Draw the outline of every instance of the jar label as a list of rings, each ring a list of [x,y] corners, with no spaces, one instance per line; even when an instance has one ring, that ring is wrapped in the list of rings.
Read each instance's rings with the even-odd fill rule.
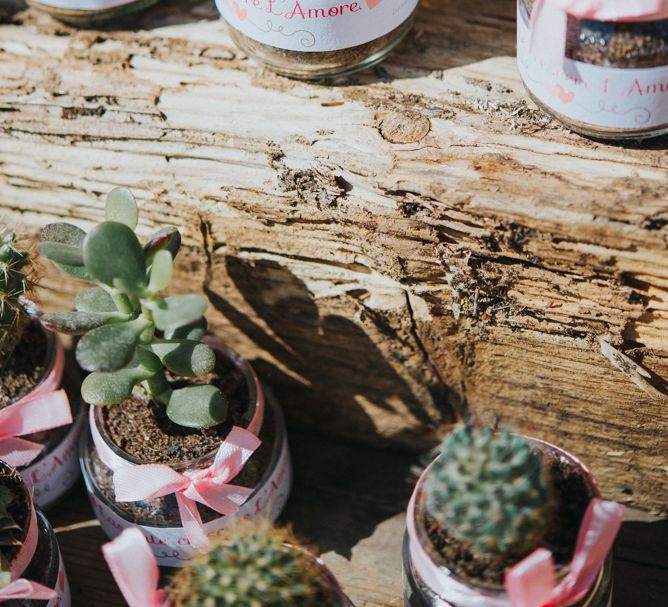
[[[271,475],[250,497],[233,517],[222,516],[204,525],[206,533],[210,535],[222,530],[230,521],[239,516],[249,520],[264,517],[276,521],[286,504],[292,481],[292,471],[287,439],[283,444],[278,461]],[[183,529],[179,527],[167,527],[163,528],[141,525],[137,525],[144,534],[155,555],[159,566],[172,567],[180,567],[190,560],[193,551]],[[125,529],[136,524],[120,516],[94,494],[89,477],[84,476],[92,506],[104,532],[112,539],[119,535]]]
[[[247,36],[261,43],[286,50],[308,52],[335,51],[357,46],[377,39],[391,32],[407,20],[418,6],[418,0],[216,0],[217,8],[229,24]]]
[[[36,0],[36,4],[40,4],[54,8],[58,8],[68,10],[97,11],[132,4],[139,0]]]
[[[34,501],[39,508],[46,508],[61,497],[72,487],[79,477],[80,471],[78,459],[78,447],[79,437],[85,421],[86,415],[82,413],[60,443],[54,450],[39,458],[32,464],[20,471],[22,476],[27,485],[32,488]]]
[[[47,603],[46,607],[71,607],[71,599],[69,583],[67,577],[64,566],[64,562],[59,552],[59,568],[56,586],[54,589],[57,593],[56,597],[52,599]]]
[[[648,68],[615,68],[593,65],[566,58],[564,54],[556,55],[553,60],[538,57],[531,49],[531,38],[528,17],[520,8],[518,15],[518,62],[521,75],[528,89],[536,98],[550,109],[571,120],[597,127],[622,130],[643,131],[668,126],[668,66]]]

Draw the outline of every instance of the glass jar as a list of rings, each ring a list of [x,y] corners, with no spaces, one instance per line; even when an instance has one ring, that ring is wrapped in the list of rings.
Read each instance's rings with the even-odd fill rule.
[[[230,34],[235,43],[246,53],[280,74],[294,78],[313,79],[346,75],[372,66],[383,60],[399,43],[412,27],[419,0],[361,0],[352,2],[339,0],[215,0],[218,9],[229,25]]]
[[[53,16],[66,23],[77,26],[89,26],[123,17],[127,15],[145,9],[161,0],[28,0],[28,4]]]
[[[103,530],[111,540],[128,527],[138,525],[146,537],[160,566],[179,567],[190,560],[192,551],[181,522],[178,505],[174,493],[158,498],[134,502],[116,502],[113,482],[113,470],[101,459],[90,433],[86,433],[82,440],[80,452],[81,465],[90,501]],[[250,364],[234,352],[218,343],[208,341],[210,345],[230,359],[245,377],[249,396],[247,428],[261,439],[262,444],[253,454],[240,474],[231,483],[254,489],[235,516],[247,518],[265,517],[274,520],[278,518],[287,500],[291,484],[292,473],[284,420],[279,406],[273,398],[268,399],[266,411],[264,393]],[[139,465],[147,463],[130,456],[115,445],[104,429],[101,407],[93,407],[90,415],[91,425],[106,448],[113,452],[114,457],[130,464]],[[207,535],[215,533],[229,523],[230,519],[200,504],[199,509]],[[195,471],[210,467],[218,450],[195,461],[169,464],[177,472]]]
[[[404,603],[406,607],[467,607],[485,605],[489,607],[511,607],[509,598],[502,586],[476,584],[452,570],[450,566],[432,546],[425,524],[424,479],[428,473],[428,469],[418,483],[412,501],[415,508],[409,510],[412,522],[404,537],[403,552]],[[612,554],[608,553],[597,578],[585,598],[572,607],[608,607],[611,603],[613,581],[612,572]],[[582,479],[590,497],[600,497],[600,492],[589,470],[574,457],[551,444],[532,439],[528,439],[536,448],[541,450],[554,459],[561,466],[575,470]],[[439,595],[424,578],[433,574],[433,567],[429,567],[429,573],[422,573],[424,565],[419,565],[421,558],[418,554],[416,543],[423,547],[423,552],[438,569],[438,575],[451,582],[446,586],[451,594],[447,596]],[[562,576],[567,573],[568,564],[559,571]],[[415,532],[410,531],[411,526]]]
[[[538,105],[573,131],[589,136],[614,140],[651,138],[668,133],[668,1],[658,13],[644,14],[619,2],[608,6],[603,2],[597,13],[577,14],[573,8],[568,15],[551,0],[518,0],[518,63],[522,78],[531,96]]]

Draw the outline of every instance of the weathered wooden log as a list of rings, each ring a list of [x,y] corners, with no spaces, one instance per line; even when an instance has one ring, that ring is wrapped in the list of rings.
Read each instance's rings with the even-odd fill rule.
[[[667,509],[668,351],[668,159],[665,140],[621,148],[583,139],[562,129],[527,101],[514,61],[514,0],[425,1],[414,33],[380,68],[329,86],[298,83],[269,74],[234,48],[209,1],[161,2],[126,30],[76,31],[35,12],[6,7],[0,27],[0,203],[3,215],[35,232],[43,223],[64,217],[85,227],[101,217],[101,197],[114,185],[130,186],[143,204],[143,232],[168,223],[182,226],[187,247],[180,261],[179,288],[203,290],[211,299],[211,321],[238,349],[251,358],[283,402],[292,421],[351,438],[427,449],[458,415],[497,420],[564,446],[590,464],[608,496],[657,512]],[[42,300],[48,309],[70,304],[75,285],[47,272]]]

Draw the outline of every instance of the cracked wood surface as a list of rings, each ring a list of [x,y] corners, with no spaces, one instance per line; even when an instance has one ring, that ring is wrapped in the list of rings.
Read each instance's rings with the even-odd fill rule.
[[[668,158],[665,139],[639,146],[612,146],[576,137],[545,117],[527,101],[514,64],[514,0],[456,0],[426,1],[410,38],[379,68],[328,86],[294,82],[266,72],[234,48],[209,1],[168,1],[156,6],[127,27],[102,31],[73,30],[10,1],[0,21],[0,213],[35,233],[43,223],[65,217],[85,228],[102,216],[102,195],[117,184],[131,187],[143,204],[142,233],[171,222],[182,227],[186,246],[179,267],[177,290],[198,289],[210,296],[210,319],[235,347],[248,356],[279,395],[292,422],[360,440],[428,449],[458,414],[503,421],[569,449],[590,465],[608,497],[660,513],[668,510],[667,404],[668,352]],[[42,301],[47,309],[70,304],[75,285],[46,273]]]

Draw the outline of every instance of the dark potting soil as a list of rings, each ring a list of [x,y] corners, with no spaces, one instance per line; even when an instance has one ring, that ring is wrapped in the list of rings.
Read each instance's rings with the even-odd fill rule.
[[[553,553],[558,570],[569,564],[574,552],[580,525],[590,501],[594,497],[589,491],[586,481],[579,471],[560,459],[546,454],[546,461],[556,494],[551,523],[542,545]],[[447,567],[460,577],[483,585],[498,586],[503,585],[505,570],[523,559],[526,555],[503,561],[497,557],[480,555],[468,545],[454,538],[431,517],[425,514],[425,526],[433,546],[445,561]]]
[[[217,352],[216,367],[212,373],[187,381],[191,384],[210,384],[219,387],[228,401],[228,418],[224,423],[209,429],[193,429],[174,424],[167,416],[165,407],[152,401],[146,392],[140,387],[134,390],[132,397],[120,405],[105,407],[103,411],[104,428],[114,444],[130,456],[148,463],[174,464],[198,459],[216,450],[234,425],[247,427],[249,420],[249,393],[245,378],[238,368],[226,357]],[[173,378],[172,384],[176,389],[187,384],[184,380]]]
[[[21,340],[16,347],[0,376],[0,409],[7,407],[29,393],[38,383],[42,377],[45,370],[47,347],[47,336],[38,321],[33,321],[27,325]]]
[[[10,469],[4,465],[0,469],[0,484],[8,488],[15,497],[14,501],[8,506],[8,512],[16,523],[21,528],[21,532],[17,535],[22,539],[26,537],[30,513],[28,499],[20,475],[15,471]],[[10,562],[17,556],[20,546],[14,546],[2,547],[3,554]]]
[[[96,450],[91,449],[91,468],[98,486],[106,499],[122,511],[129,520],[136,521],[146,520],[168,526],[180,526],[178,508],[174,494],[164,497],[146,501],[125,503],[115,502],[115,494],[113,484],[113,473],[100,459]],[[240,474],[233,480],[233,484],[249,488],[255,488],[266,474],[276,447],[276,421],[272,408],[268,407],[265,413],[264,422],[259,437],[263,443],[250,458]],[[198,503],[199,511],[205,523],[220,517],[218,513]],[[220,445],[221,439],[219,439],[216,448]]]

